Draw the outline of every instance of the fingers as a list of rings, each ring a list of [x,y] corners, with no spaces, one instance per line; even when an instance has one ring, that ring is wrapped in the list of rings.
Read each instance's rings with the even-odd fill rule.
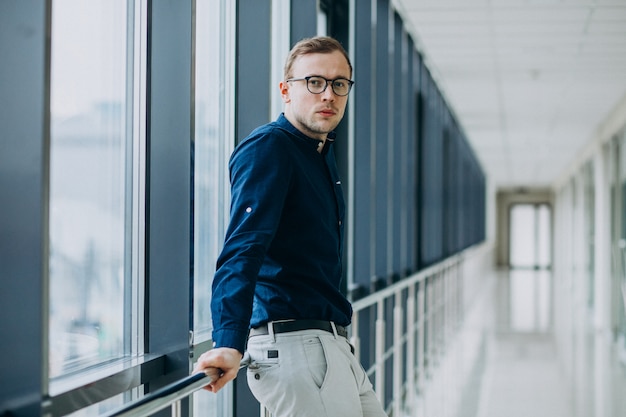
[[[223,377],[224,373],[221,369],[213,367],[208,368],[204,368],[198,372],[202,372],[209,377],[210,381],[203,389],[216,393],[220,389],[228,382]],[[193,373],[198,373],[195,369]],[[221,381],[218,384],[218,380],[223,380]]]
[[[237,376],[242,356],[240,352],[234,349],[226,348],[217,348],[206,352],[201,355],[192,373],[197,373],[202,372],[210,377],[211,381],[204,389],[216,393]]]
[[[204,368],[204,373],[209,377],[211,381],[215,381],[220,378],[223,373],[222,369],[216,368],[206,368],[205,370]]]
[[[241,353],[235,349],[225,348],[216,348],[208,351],[201,355],[196,366],[197,371],[210,367],[215,367],[227,371],[232,368],[238,368],[242,357]]]
[[[216,392],[223,388],[227,383],[233,380],[237,377],[239,369],[238,366],[236,369],[232,369],[227,372],[223,373],[215,382],[213,385],[214,391],[212,392]]]

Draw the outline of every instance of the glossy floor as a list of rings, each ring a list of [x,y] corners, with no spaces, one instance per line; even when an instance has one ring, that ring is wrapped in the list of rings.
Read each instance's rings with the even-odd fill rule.
[[[626,417],[626,362],[623,357],[623,341],[616,342],[614,336],[607,331],[591,331],[585,319],[566,329],[555,327],[554,286],[550,272],[534,271],[495,271],[469,311],[457,338],[452,342],[429,386],[422,393],[418,416],[491,417]]]

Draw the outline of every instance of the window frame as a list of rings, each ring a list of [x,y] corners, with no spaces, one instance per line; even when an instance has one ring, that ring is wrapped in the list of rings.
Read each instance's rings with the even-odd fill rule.
[[[131,273],[138,278],[133,280],[132,296],[125,301],[140,317],[132,322],[130,356],[88,372],[82,372],[43,391],[51,396],[41,407],[51,415],[63,415],[84,408],[123,393],[125,401],[146,394],[188,374],[189,370],[190,336],[189,308],[190,304],[190,183],[192,128],[192,50],[191,35],[192,1],[169,3],[139,1],[139,27],[132,33],[134,59],[127,70],[142,81],[132,85],[133,105],[129,107],[127,130],[132,131],[133,181],[131,233],[126,242],[138,253],[132,257]],[[171,303],[181,306],[175,312],[161,307]],[[37,371],[43,374],[48,365],[44,364]],[[47,374],[42,383],[47,386]]]

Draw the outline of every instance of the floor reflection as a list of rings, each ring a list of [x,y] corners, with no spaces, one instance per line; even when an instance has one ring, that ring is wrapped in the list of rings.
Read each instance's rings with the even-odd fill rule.
[[[487,272],[483,291],[477,291],[476,299],[466,313],[463,324],[429,383],[420,393],[421,403],[417,417],[626,417],[626,350],[623,341],[616,340],[612,329],[596,329],[593,324],[593,312],[589,310],[586,295],[573,293],[570,277],[559,280],[557,286],[550,271],[532,270],[508,270]]]
[[[494,286],[494,296],[491,301],[491,311],[493,315],[493,327],[487,326],[487,358],[484,375],[484,380],[478,417],[512,417],[533,416],[568,417],[572,416],[572,408],[566,379],[560,369],[555,341],[553,336],[551,307],[552,293],[551,276],[549,271],[523,270],[514,270],[496,274]]]
[[[501,285],[508,285],[509,289],[508,305],[501,306],[509,310],[510,318],[510,330],[516,332],[548,332],[550,325],[551,276],[549,271],[545,270],[536,271],[532,270],[513,270],[509,272],[509,279],[501,280]]]
[[[477,417],[520,417],[524,416],[543,417],[620,417],[626,415],[626,375],[623,363],[619,361],[614,342],[608,331],[592,330],[590,314],[587,310],[578,313],[571,294],[558,294],[558,305],[572,311],[559,311],[558,315],[567,319],[555,320],[554,295],[555,288],[551,272],[543,270],[510,270],[496,273],[493,284],[493,297],[485,299],[486,306],[484,319],[487,350]]]

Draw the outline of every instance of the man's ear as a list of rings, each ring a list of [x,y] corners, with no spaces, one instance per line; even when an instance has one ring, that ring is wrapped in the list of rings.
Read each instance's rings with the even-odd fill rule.
[[[284,103],[288,103],[291,101],[289,93],[289,86],[287,82],[283,81],[282,80],[279,84],[280,93]]]

